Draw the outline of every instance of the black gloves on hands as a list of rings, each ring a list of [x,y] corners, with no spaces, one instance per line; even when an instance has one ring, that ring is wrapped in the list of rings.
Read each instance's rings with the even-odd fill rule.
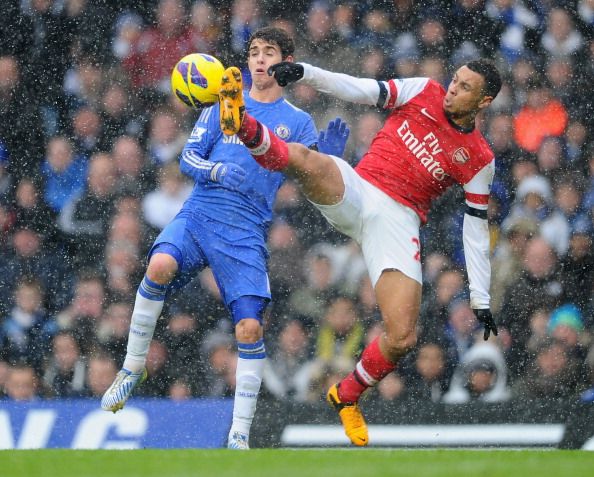
[[[475,315],[477,319],[484,327],[484,340],[488,340],[491,332],[496,336],[498,335],[497,327],[495,322],[489,309],[473,309]]]
[[[299,64],[291,62],[280,62],[268,68],[267,72],[269,76],[273,76],[276,80],[279,86],[284,87],[291,83],[295,82],[304,77],[304,67]]]

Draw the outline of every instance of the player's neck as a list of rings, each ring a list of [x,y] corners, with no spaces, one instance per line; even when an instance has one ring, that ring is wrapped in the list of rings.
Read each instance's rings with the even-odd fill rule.
[[[461,117],[453,117],[446,112],[446,117],[451,125],[455,128],[464,133],[469,133],[473,131],[475,127],[475,121],[476,115],[468,115]]]
[[[282,88],[278,87],[274,87],[262,89],[252,86],[249,93],[249,96],[256,101],[264,103],[271,103],[277,101],[282,95]]]

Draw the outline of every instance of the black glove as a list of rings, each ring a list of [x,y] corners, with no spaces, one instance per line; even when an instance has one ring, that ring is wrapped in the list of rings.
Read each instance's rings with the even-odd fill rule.
[[[288,84],[300,80],[304,75],[304,67],[299,64],[291,62],[280,62],[269,67],[267,71],[268,75],[275,78],[279,86],[284,87]]]
[[[477,319],[484,327],[484,340],[488,340],[491,330],[496,337],[498,334],[497,327],[495,322],[492,316],[490,309],[473,309],[475,315]]]

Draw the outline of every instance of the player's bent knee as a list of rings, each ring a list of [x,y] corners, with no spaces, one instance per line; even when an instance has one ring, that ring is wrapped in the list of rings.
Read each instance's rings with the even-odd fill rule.
[[[262,338],[262,327],[260,323],[257,319],[251,318],[244,318],[239,321],[236,325],[235,329],[235,333],[237,341],[241,343],[255,343]]]
[[[385,343],[387,351],[391,358],[396,359],[405,355],[415,347],[417,342],[417,336],[416,331],[412,330],[410,332],[400,333],[391,333],[387,332],[385,336]]]
[[[161,285],[169,284],[173,280],[178,269],[178,265],[176,259],[170,255],[165,253],[155,253],[150,259],[146,274],[149,279]]]

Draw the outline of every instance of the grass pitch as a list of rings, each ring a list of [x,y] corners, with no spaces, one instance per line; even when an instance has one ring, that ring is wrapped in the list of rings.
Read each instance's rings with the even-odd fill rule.
[[[246,452],[223,450],[136,450],[132,451],[16,450],[0,451],[0,476],[7,477],[210,477],[375,477],[466,477],[525,477],[594,476],[594,453],[585,451],[435,450],[394,450],[360,449],[291,450],[259,449]]]

